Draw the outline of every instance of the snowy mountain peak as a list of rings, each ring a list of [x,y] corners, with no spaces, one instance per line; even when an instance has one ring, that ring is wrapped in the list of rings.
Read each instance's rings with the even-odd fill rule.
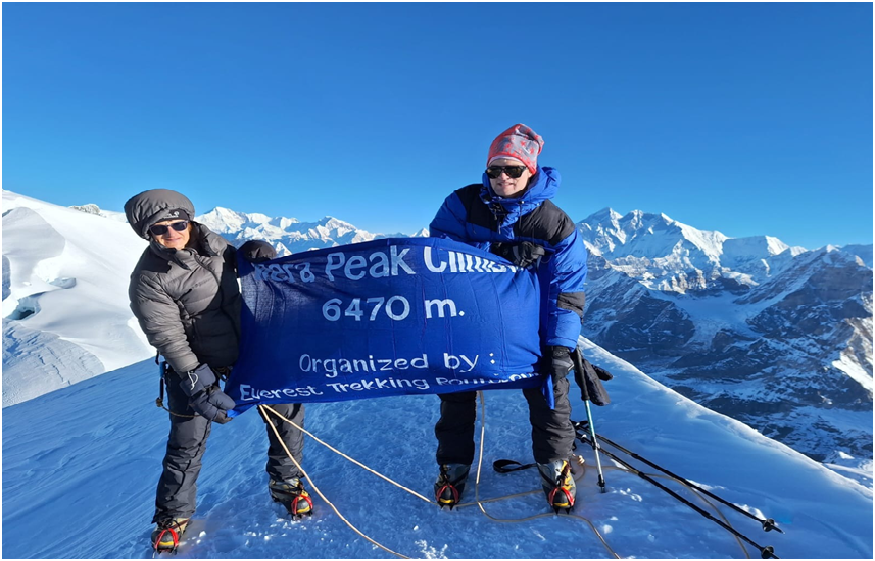
[[[215,232],[221,234],[239,230],[246,224],[251,222],[247,215],[224,207],[216,207],[206,213],[195,217],[195,220],[206,225]]]
[[[828,247],[796,256],[772,237],[735,241],[737,262],[790,263],[766,283],[746,289],[753,299],[717,289],[685,294],[682,287],[713,281],[712,274],[682,273],[672,277],[674,292],[647,287],[647,277],[627,274],[636,262],[633,257],[591,258],[584,332],[648,368],[649,376],[584,339],[580,341],[587,358],[617,374],[607,385],[613,404],[595,411],[597,423],[611,438],[760,515],[773,516],[788,532],[766,540],[784,558],[871,558],[872,270],[862,266],[861,254],[871,258],[872,246]],[[167,418],[163,412],[130,416],[155,396],[154,355],[127,306],[129,274],[146,245],[128,226],[90,213],[51,205],[3,191],[3,405],[4,553],[13,558],[146,557],[157,475],[164,452]],[[355,536],[314,492],[314,519],[288,522],[281,507],[272,508],[265,487],[263,421],[252,411],[213,431],[210,455],[199,478],[198,510],[182,558],[279,558],[297,552],[313,557],[375,557],[373,544]],[[395,550],[422,558],[543,558],[545,538],[553,550],[586,559],[606,556],[601,541],[577,528],[564,531],[544,503],[538,476],[496,474],[485,466],[476,493],[491,500],[490,513],[526,521],[525,526],[490,524],[473,506],[449,513],[397,494],[374,534]],[[578,445],[587,467],[578,483],[579,511],[604,533],[606,542],[625,558],[723,558],[752,556],[701,516],[677,516],[678,502],[632,473],[606,468],[607,494],[597,488],[592,449]],[[308,416],[320,437],[418,491],[429,494],[435,474],[430,436],[435,397],[430,395],[308,405]],[[235,242],[261,235],[286,253],[376,237],[330,216],[312,223],[216,208],[202,218]],[[380,483],[361,486],[363,471],[308,440],[305,468],[329,498],[342,498],[344,515],[366,524],[373,518],[373,505],[396,491]],[[693,238],[702,244],[720,238],[686,230],[663,215],[634,214],[627,222],[608,208],[602,233],[621,232],[640,248],[662,236],[672,255],[643,255],[637,263],[653,271],[694,264]],[[528,458],[531,429],[527,415],[518,415],[519,392],[489,391],[487,455]],[[34,476],[35,461],[64,468],[61,478],[77,484],[57,486],[58,477]],[[699,406],[653,380],[674,384],[678,392],[753,425],[758,431]],[[846,478],[766,437],[779,438],[823,462]],[[104,516],[119,495],[129,498],[117,516]],[[582,420],[584,405],[572,391],[574,418]],[[746,533],[758,526],[736,516],[730,520]],[[349,428],[368,424],[375,439]],[[386,445],[404,450],[386,462]],[[105,540],[81,540],[97,531]],[[641,229],[623,229],[637,219]]]
[[[617,223],[622,217],[622,215],[609,207],[605,207],[587,217],[582,223],[592,224],[593,223]]]
[[[612,266],[637,274],[647,272],[654,277],[670,277],[681,274],[709,272],[718,267],[723,243],[727,238],[721,232],[700,230],[674,220],[664,213],[656,214],[634,210],[623,216],[607,207],[592,215],[578,225],[588,249],[593,253],[612,260]],[[674,282],[669,282],[667,286],[674,286]]]
[[[318,224],[327,228],[331,230],[341,230],[346,231],[355,230],[355,227],[351,224],[347,222],[343,221],[331,216],[325,216],[322,220],[318,221]]]
[[[749,423],[823,461],[855,466],[871,463],[871,439],[872,375],[872,246],[825,247],[812,251],[787,245],[771,235],[732,239],[716,231],[703,231],[660,216],[635,211],[614,222],[610,212],[600,212],[578,227],[591,251],[583,332],[609,350],[635,362],[691,398]],[[864,419],[852,430],[845,422],[852,414]],[[779,414],[771,405],[781,402]]]
[[[655,214],[634,210],[623,216],[606,207],[577,225],[591,254],[604,256],[614,267],[633,274],[665,279],[662,285],[672,290],[675,286],[709,288],[712,280],[728,275],[736,282],[752,285],[762,282],[780,270],[794,257],[809,250],[801,247],[791,247],[773,236],[759,236],[744,238],[730,238],[718,231],[702,230],[674,220],[664,213]],[[696,283],[678,282],[679,277],[701,277]],[[860,250],[865,261],[866,250]]]

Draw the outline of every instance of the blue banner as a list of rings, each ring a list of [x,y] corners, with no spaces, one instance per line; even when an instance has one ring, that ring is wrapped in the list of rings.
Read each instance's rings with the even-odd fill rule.
[[[237,403],[239,412],[257,403],[329,402],[406,394],[428,394],[491,388],[540,387],[543,378],[535,372],[540,358],[539,319],[540,288],[537,275],[494,255],[462,243],[437,238],[379,240],[302,253],[253,265],[241,258],[238,263],[243,295],[241,354],[225,390]]]

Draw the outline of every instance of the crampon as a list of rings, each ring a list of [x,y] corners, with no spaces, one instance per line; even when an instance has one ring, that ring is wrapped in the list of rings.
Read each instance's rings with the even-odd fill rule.
[[[190,519],[175,518],[170,520],[159,522],[151,537],[153,550],[155,555],[164,553],[169,554],[175,554],[179,546],[182,537]]]
[[[441,509],[448,506],[451,511],[459,502],[461,495],[465,487],[470,469],[470,467],[462,464],[454,464],[450,465],[441,465],[440,469],[440,473],[435,484],[435,494],[437,503]]]
[[[573,477],[571,471],[571,464],[565,461],[561,470],[552,483],[552,488],[545,487],[546,496],[548,502],[557,515],[563,508],[569,515],[575,503],[575,493]],[[542,471],[542,478],[544,476]]]
[[[278,502],[282,504],[293,518],[301,518],[305,516],[312,516],[313,503],[308,493],[298,481],[297,486],[280,489],[272,486],[270,492],[274,502]]]

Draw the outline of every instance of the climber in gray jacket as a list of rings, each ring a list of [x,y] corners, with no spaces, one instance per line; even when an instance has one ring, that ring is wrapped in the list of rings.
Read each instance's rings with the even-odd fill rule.
[[[157,189],[143,192],[131,198],[125,205],[127,219],[136,233],[150,242],[132,273],[129,292],[132,310],[149,342],[164,359],[166,366],[163,377],[168,396],[171,425],[162,473],[158,483],[152,545],[157,551],[174,551],[195,509],[196,481],[212,422],[225,423],[231,420],[226,414],[236,403],[220,389],[220,380],[227,377],[239,355],[241,297],[236,274],[236,247],[194,220],[194,207],[189,199],[177,191]],[[268,426],[269,449],[266,469],[270,477],[269,490],[275,501],[282,502],[295,515],[309,514],[312,504],[300,481],[302,474],[284,451],[283,442],[300,464],[304,435],[288,423],[278,425],[282,442]],[[239,249],[251,260],[273,256],[276,252],[265,242],[249,241]],[[304,418],[303,404],[278,404],[273,406],[276,411],[302,427]]]

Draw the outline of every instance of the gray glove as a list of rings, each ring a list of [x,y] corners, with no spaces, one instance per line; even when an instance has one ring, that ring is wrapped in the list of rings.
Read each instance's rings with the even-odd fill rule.
[[[202,364],[192,371],[182,373],[181,389],[189,398],[189,405],[196,413],[211,421],[223,424],[232,420],[227,415],[227,411],[234,408],[236,404],[233,400],[219,388],[217,378],[215,374],[208,365]]]

